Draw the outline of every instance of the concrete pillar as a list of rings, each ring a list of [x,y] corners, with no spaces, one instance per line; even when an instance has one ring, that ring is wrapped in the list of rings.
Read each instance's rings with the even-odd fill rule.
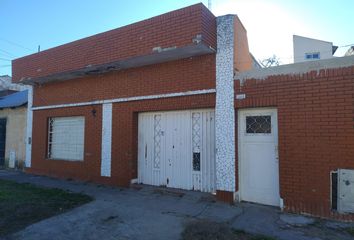
[[[233,83],[234,67],[234,15],[226,15],[217,18],[217,43],[216,66],[216,133],[216,175],[217,197],[221,200],[228,201],[233,201],[235,189],[235,122],[234,99],[234,87]]]
[[[33,88],[34,87],[30,86],[28,88],[28,94],[27,113],[27,119],[26,128],[27,126],[26,138],[25,143],[26,141],[26,150],[25,163],[25,167],[29,168],[31,167],[31,163],[32,145],[32,137],[33,117],[33,113],[32,109],[33,101]]]
[[[112,103],[107,103],[102,105],[102,133],[101,154],[101,176],[108,177],[112,176],[111,175],[111,159],[112,137]]]

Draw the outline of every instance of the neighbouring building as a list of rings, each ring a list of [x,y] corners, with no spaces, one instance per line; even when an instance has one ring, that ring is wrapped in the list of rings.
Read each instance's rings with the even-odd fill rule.
[[[28,90],[23,90],[25,91],[16,92],[6,96],[0,98],[0,167],[5,167],[23,169],[25,160],[25,150],[26,146],[25,142],[26,136],[26,128],[27,106],[27,100]]]
[[[14,93],[18,91],[22,91],[28,89],[28,86],[25,85],[12,83],[12,80],[10,76],[6,75],[2,75],[1,77],[0,75],[0,97],[3,96],[10,95],[8,94]]]
[[[333,58],[333,55],[336,51],[338,47],[333,45],[333,44],[334,43],[325,41],[309,38],[296,35],[293,35],[293,45],[294,63],[308,61],[312,61],[322,59],[326,59]]]
[[[13,65],[13,82],[32,85],[29,91],[27,121],[26,172],[66,178],[72,178],[122,186],[138,183],[214,193],[219,200],[230,202],[246,201],[276,206],[288,211],[301,212],[325,217],[346,216],[349,220],[353,216],[339,214],[351,211],[349,206],[354,206],[354,198],[344,183],[354,184],[350,169],[354,169],[353,95],[354,91],[354,57],[336,58],[264,69],[259,69],[249,51],[246,30],[236,15],[214,16],[202,3],[191,6],[14,60]]]
[[[252,62],[252,68],[258,69],[257,68],[259,69],[262,68],[261,64],[259,63],[253,55],[254,54],[251,54]]]

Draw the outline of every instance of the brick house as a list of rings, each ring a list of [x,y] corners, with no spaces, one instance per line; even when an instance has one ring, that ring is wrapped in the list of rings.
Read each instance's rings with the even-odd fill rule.
[[[340,168],[353,168],[353,125],[352,120],[354,57],[348,57],[341,61],[325,62],[312,69],[300,64],[275,70],[253,69],[254,59],[249,52],[246,30],[236,15],[214,16],[202,3],[191,6],[21,58],[13,60],[13,81],[31,85],[28,116],[28,131],[26,171],[64,178],[72,178],[122,186],[139,183],[215,193],[218,199],[229,202],[240,200],[272,205],[295,211],[298,203],[322,205],[321,213],[310,208],[300,211],[328,217],[331,207],[330,173]],[[332,129],[323,125],[323,117],[327,118],[326,123],[332,123]],[[341,127],[334,127],[337,122]],[[327,134],[322,133],[322,126]]]
[[[354,163],[354,57],[343,57],[331,59],[285,65],[266,69],[246,71],[235,75],[234,89],[235,97],[235,113],[238,119],[238,131],[236,149],[238,157],[236,161],[238,182],[237,191],[242,199],[251,199],[267,204],[266,193],[256,189],[252,191],[250,185],[263,186],[263,190],[272,187],[274,199],[281,199],[281,204],[287,211],[302,213],[308,213],[319,216],[340,218],[348,220],[354,217],[350,214],[342,215],[338,213],[352,213],[354,209],[353,173]],[[266,115],[278,123],[274,125],[275,139],[271,134],[264,136],[248,135],[244,125],[248,117],[253,115],[257,116]],[[263,161],[272,147],[276,149],[275,164],[271,161]],[[246,147],[255,149],[253,153],[248,153]],[[248,177],[256,180],[250,184]]]

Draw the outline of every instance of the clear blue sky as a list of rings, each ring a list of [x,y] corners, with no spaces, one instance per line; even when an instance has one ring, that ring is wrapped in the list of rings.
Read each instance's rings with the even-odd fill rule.
[[[11,69],[9,60],[36,52],[38,45],[44,50],[52,47],[141,20],[173,10],[200,2],[192,0],[132,0],[128,1],[118,0],[35,0],[28,1],[20,0],[0,0],[1,19],[0,24],[1,33],[0,38],[0,75],[6,74],[11,75]],[[354,43],[354,32],[353,28],[354,22],[354,0],[333,1],[319,0],[299,0],[295,1],[285,0],[212,0],[212,10],[215,15],[221,15],[231,13],[238,14],[247,29],[251,50],[258,60],[276,53],[285,64],[291,58],[292,34],[297,34],[329,41],[341,46]],[[208,0],[203,0],[204,5],[208,4]]]

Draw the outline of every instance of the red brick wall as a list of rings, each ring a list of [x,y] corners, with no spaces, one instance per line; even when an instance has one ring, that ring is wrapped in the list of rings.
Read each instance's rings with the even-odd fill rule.
[[[37,174],[41,174],[63,178],[71,178],[105,183],[113,185],[128,186],[131,179],[137,178],[137,147],[138,143],[137,132],[137,117],[139,112],[152,111],[182,110],[187,109],[210,108],[215,108],[215,94],[208,94],[204,95],[199,95],[142,101],[119,103],[113,104],[112,135],[112,158],[111,169],[112,173],[111,178],[100,177],[101,151],[102,107],[98,105],[83,107],[76,107],[34,111],[33,118],[33,136],[32,159],[32,167],[26,171]],[[85,116],[85,153],[83,162],[76,162],[53,160],[46,159],[47,149],[47,132],[48,118],[56,116]],[[92,116],[92,109],[96,109],[96,116]]]
[[[330,211],[330,172],[339,168],[345,168],[354,169],[354,67],[336,69],[320,70],[318,77],[316,72],[310,72],[303,75],[289,76],[291,75],[271,76],[263,80],[248,79],[241,88],[239,81],[235,81],[235,94],[246,93],[246,100],[235,100],[235,109],[266,107],[276,107],[278,111],[279,145],[280,189],[280,193],[285,202],[286,209],[291,211],[308,213],[323,216],[334,216]]]
[[[251,56],[249,50],[247,32],[239,18],[236,15],[234,18],[234,66],[235,70],[240,72],[245,71],[252,69],[253,64]]]
[[[202,4],[198,4],[174,11],[139,22],[99,34],[56,47],[45,51],[14,60],[12,64],[13,81],[16,82],[25,77],[38,77],[76,69],[91,65],[106,63],[135,56],[151,54],[154,47],[171,47],[175,46],[179,47],[193,44],[192,41],[198,33],[203,36],[204,43],[216,49],[216,20],[212,13]]]
[[[150,95],[190,91],[194,90],[209,89],[215,88],[215,54],[211,54],[202,56],[143,67],[108,73],[100,75],[70,80],[70,81],[46,84],[41,86],[36,86],[34,90],[34,106],[38,106],[69,103],[73,103],[97,100],[146,95]]]

